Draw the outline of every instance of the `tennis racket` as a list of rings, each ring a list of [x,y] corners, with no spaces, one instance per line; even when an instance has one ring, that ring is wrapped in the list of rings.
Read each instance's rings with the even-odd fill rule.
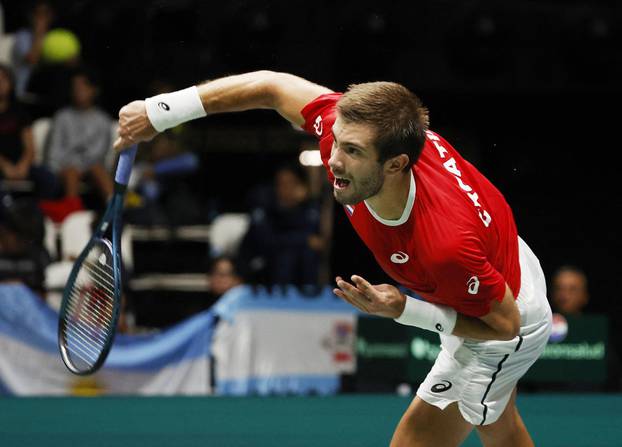
[[[115,190],[104,215],[89,241],[74,264],[65,287],[59,316],[58,343],[63,362],[72,373],[79,375],[91,374],[101,367],[107,356],[113,342],[121,305],[122,286],[121,269],[121,248],[120,239],[122,228],[122,213],[125,193],[137,147],[135,145],[120,153],[115,176]]]

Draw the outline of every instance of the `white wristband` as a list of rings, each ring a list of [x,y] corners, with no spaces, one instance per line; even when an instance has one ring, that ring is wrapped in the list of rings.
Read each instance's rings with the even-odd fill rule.
[[[174,92],[162,94],[145,99],[146,112],[151,123],[158,132],[162,132],[167,129],[174,127],[182,123],[198,118],[203,117],[207,115],[204,109],[196,85],[188,88]]]
[[[452,308],[445,306],[433,304],[407,296],[406,297],[406,304],[403,312],[395,321],[404,325],[415,326],[420,328],[447,335],[451,335],[454,329],[457,318],[457,312]]]

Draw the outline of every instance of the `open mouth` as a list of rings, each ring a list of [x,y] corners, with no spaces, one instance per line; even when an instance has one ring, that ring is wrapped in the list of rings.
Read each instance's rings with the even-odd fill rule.
[[[335,178],[335,180],[334,185],[336,189],[342,190],[347,188],[350,184],[350,180],[342,178]]]

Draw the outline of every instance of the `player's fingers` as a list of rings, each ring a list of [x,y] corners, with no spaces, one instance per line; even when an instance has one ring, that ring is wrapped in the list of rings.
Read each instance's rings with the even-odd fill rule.
[[[369,301],[369,298],[362,293],[358,288],[346,281],[340,278],[337,282],[338,287],[345,292],[349,294],[354,298],[365,301]]]
[[[124,125],[120,125],[118,129],[118,133],[120,137],[125,138],[126,138],[129,132],[128,128]]]
[[[120,151],[132,145],[132,142],[129,140],[120,136],[115,141],[113,145],[114,150],[119,151]]]
[[[360,303],[350,297],[340,289],[333,289],[333,293],[337,296],[363,312],[367,312],[366,308]]]
[[[377,292],[371,284],[366,280],[360,276],[356,275],[352,275],[351,278],[354,283],[359,290],[363,292],[367,297],[371,299],[376,298]]]
[[[333,288],[333,293],[340,298],[353,305],[357,307],[355,303],[341,290],[337,288],[335,288],[334,290]]]
[[[346,281],[339,279],[337,285],[343,295],[347,301],[356,307],[364,312],[369,313],[371,308],[370,305],[372,304],[371,300],[367,297],[355,287],[350,284]]]

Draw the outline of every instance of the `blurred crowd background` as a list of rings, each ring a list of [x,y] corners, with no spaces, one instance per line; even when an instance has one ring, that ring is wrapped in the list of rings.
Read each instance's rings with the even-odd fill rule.
[[[561,315],[609,314],[613,364],[607,387],[619,390],[620,380],[615,357],[622,351],[619,290],[620,266],[618,145],[616,137],[622,72],[622,10],[613,1],[439,1],[397,2],[259,1],[140,0],[130,2],[0,0],[0,281],[25,283],[53,307],[57,305],[69,269],[111,193],[115,154],[111,149],[118,110],[125,103],[225,75],[260,69],[288,71],[340,91],[352,83],[377,80],[399,81],[414,91],[430,109],[431,128],[443,135],[502,191],[514,211],[520,234],[536,252],[547,275],[552,305]],[[323,168],[316,163],[314,139],[293,128],[273,113],[264,111],[211,117],[177,127],[141,146],[128,193],[124,238],[126,285],[122,331],[134,333],[167,327],[210,307],[230,288],[243,283],[276,287],[293,283],[304,293],[329,284],[336,275],[360,274],[373,282],[389,282],[349,225],[339,206],[333,202]]]

